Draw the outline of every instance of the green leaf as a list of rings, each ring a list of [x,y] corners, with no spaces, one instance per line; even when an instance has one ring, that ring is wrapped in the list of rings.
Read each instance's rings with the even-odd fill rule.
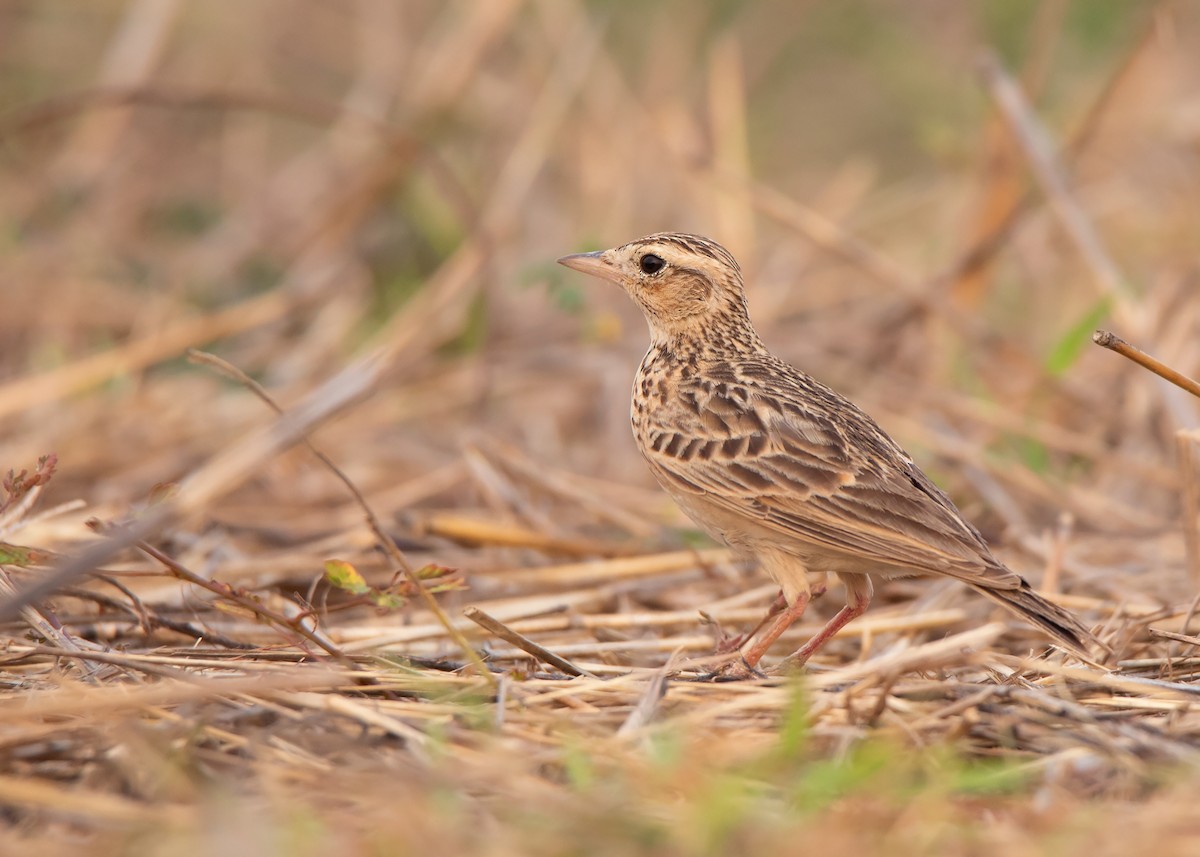
[[[353,594],[360,595],[368,593],[371,589],[357,570],[350,563],[339,560],[327,560],[324,565],[325,578],[334,587]]]
[[[1092,333],[1111,312],[1112,304],[1111,298],[1104,297],[1089,309],[1055,344],[1046,360],[1046,369],[1055,376],[1063,375],[1077,360],[1085,348],[1091,341]]]
[[[404,597],[388,591],[371,590],[369,597],[371,601],[377,608],[387,610],[397,609],[404,606],[408,601]]]
[[[49,560],[49,555],[36,549],[4,542],[0,542],[0,565],[10,565],[24,568],[44,564]]]
[[[444,577],[453,573],[456,569],[446,566],[435,564],[428,564],[415,571],[415,576],[421,580],[430,580]]]

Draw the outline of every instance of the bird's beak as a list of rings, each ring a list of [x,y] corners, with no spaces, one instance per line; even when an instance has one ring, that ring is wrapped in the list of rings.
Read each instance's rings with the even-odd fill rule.
[[[594,251],[587,253],[569,255],[559,258],[557,262],[567,267],[592,276],[619,283],[619,276],[617,270],[608,259],[605,251]]]

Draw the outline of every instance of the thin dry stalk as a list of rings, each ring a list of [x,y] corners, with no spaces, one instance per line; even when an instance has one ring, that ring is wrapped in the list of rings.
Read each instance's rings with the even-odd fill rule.
[[[305,641],[312,643],[345,667],[355,671],[359,666],[347,658],[336,645],[317,629],[307,627],[304,620],[309,616],[290,617],[268,607],[250,595],[242,593],[232,587],[196,574],[144,541],[136,545],[142,552],[161,564],[180,579],[208,591],[220,599],[242,608],[255,617],[268,623],[277,629],[297,635]]]
[[[198,808],[190,805],[161,802],[150,804],[119,796],[108,791],[87,790],[54,782],[25,777],[0,775],[0,804],[40,809],[52,815],[103,828],[113,826],[144,825],[152,823],[163,823],[169,827],[179,827],[193,823],[198,816]]]
[[[412,565],[387,533],[364,496],[352,480],[322,451],[316,447],[310,437],[304,436],[302,442],[344,486],[362,511],[379,544],[388,554],[404,574],[412,588],[419,593],[426,605],[479,674],[495,687],[496,681],[475,651],[450,621],[432,593],[423,584]],[[216,368],[224,374],[244,385],[281,417],[286,414],[262,386],[231,364],[211,354],[193,351],[188,356],[196,362]],[[322,636],[302,628],[301,623],[290,623],[290,626],[299,630],[335,657],[344,658],[343,654]]]
[[[576,666],[569,661],[515,631],[477,607],[469,606],[463,610],[464,615],[485,629],[522,650],[530,655],[575,677],[582,676],[595,677],[590,673]]]
[[[353,677],[344,673],[311,666],[300,670],[293,665],[268,671],[254,670],[257,674],[135,686],[111,685],[99,688],[65,685],[59,689],[28,694],[28,698],[7,700],[0,705],[0,712],[6,724],[22,721],[37,722],[56,717],[94,717],[134,714],[148,707],[171,706],[226,698],[239,693],[266,693],[276,690],[323,690],[353,685]]]
[[[961,110],[939,118],[919,142],[895,146],[894,129],[928,122],[859,88],[854,98],[795,77],[794,48],[812,39],[811,18],[776,5],[686,3],[687,15],[649,3],[631,22],[587,0],[290,4],[285,18],[172,0],[90,4],[87,18],[2,9],[8,91],[47,94],[0,117],[0,232],[7,236],[0,317],[0,471],[54,452],[62,464],[44,493],[0,490],[0,560],[18,589],[92,571],[0,622],[0,844],[51,854],[151,842],[285,841],[300,817],[315,849],[354,854],[382,839],[420,842],[433,852],[571,853],[631,837],[682,853],[803,841],[818,851],[869,853],[900,825],[916,842],[935,824],[945,850],[1023,857],[1068,813],[1062,802],[1101,807],[1082,827],[1112,850],[1191,853],[1153,840],[1193,819],[1195,783],[1150,812],[1179,780],[1162,762],[1192,769],[1200,745],[1196,583],[1186,577],[1176,521],[1187,395],[1159,402],[1140,376],[1077,353],[1075,265],[1043,229],[1015,230],[1048,199],[1103,304],[1130,310],[1179,366],[1194,366],[1194,216],[1199,125],[1186,95],[1200,87],[1200,67],[1186,61],[1200,22],[1178,4],[1106,13],[1130,26],[1082,65],[1070,0],[1037,8],[1022,80],[1085,108],[1059,158],[1026,104],[1015,121],[997,103],[989,150],[1004,162],[980,186],[984,208],[965,223]],[[991,540],[1045,573],[1053,598],[1090,625],[1100,625],[1120,669],[1084,668],[1016,620],[989,626],[992,608],[954,586],[917,578],[888,581],[870,612],[837,635],[801,676],[728,684],[692,680],[715,660],[701,611],[747,631],[779,588],[723,551],[676,550],[690,535],[638,460],[626,424],[628,381],[646,341],[637,311],[616,291],[556,279],[551,258],[665,228],[709,233],[762,272],[750,308],[780,355],[799,362],[878,416]],[[174,360],[186,348],[216,342],[223,358],[261,381],[289,410],[269,429],[253,398]],[[973,14],[950,3],[913,62],[960,57]],[[815,56],[825,81],[894,72],[894,52]],[[963,799],[960,777],[981,757],[1027,777],[1027,786]],[[441,565],[469,588],[396,607],[411,585],[396,573]],[[183,484],[90,554],[87,519],[121,522],[156,483]],[[108,55],[141,16],[142,42],[124,53],[128,75],[97,73],[95,32],[111,33]],[[817,602],[768,662],[793,649],[841,605]],[[1011,248],[974,296],[949,278]],[[1011,303],[1013,284],[1032,277],[1062,286],[1039,294],[1037,313]],[[891,4],[871,27],[929,19],[921,4]],[[791,812],[797,800],[838,778],[826,813]],[[328,587],[314,557],[339,556],[358,573]],[[973,96],[970,80],[939,79],[928,103]],[[1126,292],[1112,259],[1131,259],[1152,288]],[[472,673],[468,651],[488,640],[494,682]],[[292,414],[331,367],[368,355]],[[64,164],[74,151],[91,162],[74,194]],[[1195,495],[1183,494],[1194,576]],[[311,437],[321,450],[276,453]]]
[[[714,548],[712,549],[677,551],[662,553],[537,568],[496,570],[488,573],[508,584],[549,586],[576,585],[637,577],[647,577],[697,567],[708,567],[730,562],[734,557],[728,549]]]
[[[410,743],[412,747],[424,749],[429,741],[428,736],[418,729],[398,719],[359,701],[334,694],[318,693],[307,691],[281,691],[274,694],[275,699],[292,706],[319,711],[326,711],[350,718],[366,726],[378,728],[386,734],[400,738]]]
[[[1040,592],[1052,594],[1059,593],[1060,581],[1064,558],[1074,530],[1074,519],[1069,513],[1065,512],[1060,515],[1056,528],[1046,537],[1049,542],[1048,555],[1040,587]]]
[[[161,57],[182,5],[181,0],[137,0],[129,4],[121,24],[104,57],[100,74],[100,82],[106,86],[123,87],[136,86],[151,78]],[[66,185],[89,185],[107,167],[132,117],[129,110],[89,114],[75,130],[58,158],[57,171]]]
[[[740,42],[731,32],[715,40],[712,48],[707,85],[708,105],[713,131],[714,161],[719,171],[736,179],[723,185],[714,186],[712,208],[716,225],[729,244],[750,260],[756,257],[756,234],[753,209],[750,197],[750,181],[751,171],[744,68]]]
[[[179,483],[177,493],[163,500],[133,523],[74,557],[66,559],[39,581],[0,603],[0,621],[14,615],[23,607],[40,600],[82,575],[93,571],[113,556],[147,538],[169,522],[206,508],[212,500],[242,483],[265,461],[304,438],[308,430],[337,414],[366,394],[378,376],[381,366],[369,359],[348,367],[310,394],[301,405],[265,428],[253,432],[214,456]]]
[[[674,657],[660,669],[650,675],[645,685],[645,689],[627,718],[616,732],[616,738],[626,738],[638,735],[649,725],[660,710],[661,704],[667,693],[670,677],[674,671]]]
[[[1109,77],[1073,132],[1065,148],[1066,160],[1071,161],[1082,156],[1095,139],[1102,122],[1113,110],[1136,68],[1147,56],[1160,34],[1161,16],[1155,14],[1144,31]],[[1036,190],[1032,189],[1020,196],[993,201],[997,210],[1002,202],[1008,202],[1007,211],[991,210],[991,228],[976,236],[972,245],[955,263],[947,274],[969,290],[971,278],[987,265],[1004,246],[1023,216],[1034,207]],[[1031,102],[1041,88],[1044,61],[1049,59],[1046,53],[1034,54],[1023,78],[1024,88]],[[1051,9],[1050,15],[1056,15],[1065,4],[1046,4],[1042,9]],[[993,204],[992,194],[989,194],[989,205]],[[1045,21],[1050,16],[1039,16]]]
[[[1177,446],[1182,480],[1183,506],[1183,531],[1186,555],[1190,579],[1195,586],[1200,586],[1200,431],[1192,430],[1182,430],[1176,433]]]
[[[298,307],[297,298],[281,291],[273,291],[246,300],[212,314],[182,321],[116,347],[43,372],[24,376],[0,385],[0,417],[33,409],[86,391],[122,375],[136,373],[155,363],[178,356],[182,352],[199,343],[221,339],[276,321]]]
[[[1091,220],[1073,193],[1051,137],[1036,117],[1017,83],[1012,79],[996,56],[988,53],[979,63],[986,86],[1012,128],[1036,177],[1054,212],[1078,248],[1102,294],[1114,302],[1113,316],[1136,331],[1144,328],[1143,314],[1129,300],[1129,286],[1101,240]]]
[[[1093,335],[1093,342],[1102,347],[1114,351],[1200,399],[1200,383],[1163,363],[1130,344],[1119,336],[1107,330],[1097,330]]]

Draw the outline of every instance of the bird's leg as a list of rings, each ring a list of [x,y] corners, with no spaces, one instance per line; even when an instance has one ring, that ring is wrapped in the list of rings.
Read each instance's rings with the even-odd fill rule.
[[[848,623],[862,614],[867,609],[873,594],[873,587],[870,577],[865,574],[847,574],[841,577],[847,589],[847,604],[825,626],[797,651],[783,660],[776,668],[777,673],[802,667],[813,654],[817,651],[835,634]]]
[[[823,583],[816,588],[802,591],[797,595],[795,602],[774,614],[769,614],[762,624],[767,625],[765,629],[750,648],[744,651],[740,657],[728,663],[707,677],[712,680],[721,681],[739,680],[763,675],[757,668],[757,664],[775,641],[798,619],[802,616],[813,597],[823,594],[825,588]]]
[[[802,591],[797,597],[795,602],[777,613],[767,625],[766,629],[750,648],[742,653],[741,657],[734,659],[706,677],[711,680],[720,681],[732,681],[764,676],[755,666],[778,637],[803,614],[812,598],[811,591]]]
[[[802,616],[811,600],[813,594],[809,591],[803,591],[797,597],[795,602],[780,612],[755,641],[753,645],[743,652],[742,658],[748,667],[753,669],[777,639],[797,620]]]
[[[800,617],[812,602],[827,592],[823,574],[821,581],[799,596],[791,607],[787,607],[787,598],[782,588],[759,623],[747,634],[742,634],[720,642],[716,648],[716,654],[726,654],[737,650],[755,637],[764,628],[768,628],[759,641],[739,658],[704,677],[715,682],[733,682],[745,678],[762,678],[762,672],[758,671],[757,663],[773,644]]]
[[[714,654],[727,654],[738,650],[757,635],[776,617],[788,607],[785,594],[781,589],[764,616],[754,628],[748,632],[734,637],[722,637],[714,649]],[[747,653],[752,656],[754,652],[761,650],[753,661],[748,661],[748,665],[753,667],[775,640],[802,615],[808,604],[824,595],[828,589],[823,575],[818,583],[810,587],[804,606],[799,608],[799,612],[781,625],[773,625],[756,646]]]
[[[824,595],[828,588],[823,575],[821,581],[799,596],[796,603],[788,608],[782,590],[777,600],[782,602],[785,608],[781,612],[787,614],[786,618],[782,615],[771,625],[754,646],[743,655],[743,659],[753,668],[776,640],[797,620],[801,617],[810,603]],[[779,609],[773,606],[772,611],[746,639],[753,637]]]
[[[784,593],[780,590],[761,620],[753,629],[745,633],[734,636],[727,636],[717,623],[713,620],[718,636],[718,641],[714,649],[714,654],[727,654],[737,651],[764,628],[773,617],[787,607],[787,603]]]

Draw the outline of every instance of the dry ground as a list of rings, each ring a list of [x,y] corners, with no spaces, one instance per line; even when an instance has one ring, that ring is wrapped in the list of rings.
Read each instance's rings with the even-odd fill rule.
[[[1192,853],[1200,835],[1199,547],[1200,401],[1089,341],[1093,327],[1109,327],[1189,375],[1200,374],[1200,7],[1185,3],[668,3],[651,6],[565,2],[51,2],[0,4],[0,469],[17,471],[0,496],[0,852],[201,854],[236,847],[262,853],[710,854],[785,851],[911,854]],[[1090,623],[1115,651],[1105,665],[1083,665],[961,587],[923,579],[895,583],[800,676],[734,684],[698,683],[718,629],[745,629],[773,599],[771,586],[695,533],[650,481],[628,439],[626,391],[645,339],[640,317],[617,290],[575,279],[550,260],[666,228],[712,234],[744,260],[759,329],[779,353],[856,398],[905,444],[1018,570]],[[840,604],[835,589],[784,642],[795,646]],[[54,592],[20,608],[13,594],[42,582]]]

